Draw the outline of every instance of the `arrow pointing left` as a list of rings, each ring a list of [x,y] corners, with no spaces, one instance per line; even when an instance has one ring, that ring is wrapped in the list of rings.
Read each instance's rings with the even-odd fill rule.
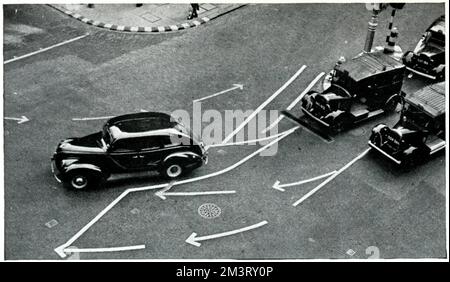
[[[4,119],[8,120],[12,120],[19,121],[16,123],[20,124],[24,123],[30,120],[27,117],[23,116],[19,118],[9,117],[4,117]]]
[[[200,247],[201,245],[200,241],[208,240],[232,235],[260,227],[268,223],[267,221],[262,221],[258,223],[253,225],[238,229],[226,232],[211,235],[205,236],[197,237],[197,233],[193,233],[187,238],[185,242],[191,244],[195,246]]]

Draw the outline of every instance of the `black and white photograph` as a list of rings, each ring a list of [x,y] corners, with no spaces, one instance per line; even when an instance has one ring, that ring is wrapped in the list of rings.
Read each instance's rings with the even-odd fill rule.
[[[448,67],[448,1],[305,1],[214,1],[194,3],[187,1],[160,2],[96,1],[89,3],[8,0],[2,4],[2,117],[1,133],[2,261],[74,261],[289,262],[449,261],[448,204]],[[194,269],[182,267],[171,277],[257,276],[269,278],[273,269],[270,265],[252,268]]]

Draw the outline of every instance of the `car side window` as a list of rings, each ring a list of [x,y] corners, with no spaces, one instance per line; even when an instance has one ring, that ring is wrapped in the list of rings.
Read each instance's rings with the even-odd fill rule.
[[[165,148],[170,147],[180,146],[183,145],[189,145],[192,143],[191,139],[181,135],[172,135],[168,136],[164,136],[162,137],[163,143]]]
[[[132,152],[136,150],[134,146],[134,143],[132,139],[120,139],[122,140],[117,140],[117,141],[113,143],[112,150],[114,152]]]
[[[141,139],[138,145],[141,151],[142,150],[153,150],[161,148],[162,146],[161,140],[159,136],[151,136],[153,137],[139,138],[140,139]]]

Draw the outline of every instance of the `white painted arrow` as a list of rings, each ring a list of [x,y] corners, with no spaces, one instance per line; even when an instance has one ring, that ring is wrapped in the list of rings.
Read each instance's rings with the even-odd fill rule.
[[[197,237],[197,233],[193,233],[187,238],[185,242],[193,245],[199,247],[201,246],[201,242],[200,244],[199,241],[209,240],[232,235],[250,230],[261,227],[262,226],[268,223],[267,221],[263,221],[256,224],[242,228],[235,230],[230,231],[211,235],[205,236]]]
[[[335,170],[333,171],[328,173],[312,178],[292,183],[285,184],[281,184],[280,186],[280,181],[276,181],[273,185],[272,188],[273,188],[280,191],[285,191],[284,187],[289,187],[303,184],[315,181],[332,175],[336,173],[337,171]]]
[[[212,195],[229,194],[233,194],[237,192],[233,190],[223,191],[213,191],[193,192],[168,192],[162,191],[165,189],[163,189],[159,191],[154,194],[159,197],[164,200],[165,200],[167,196],[197,196]]]
[[[90,117],[76,118],[72,118],[73,121],[80,121],[95,120],[108,119],[113,117],[115,116],[105,116],[101,117]]]
[[[244,90],[243,89],[243,85],[241,84],[233,84],[233,87],[219,92],[213,94],[205,97],[193,100],[193,102],[197,102],[220,95],[236,89]]]
[[[4,117],[4,119],[10,120],[14,120],[19,121],[16,123],[21,124],[25,122],[29,121],[29,119],[27,117],[23,116],[20,118],[8,117]]]

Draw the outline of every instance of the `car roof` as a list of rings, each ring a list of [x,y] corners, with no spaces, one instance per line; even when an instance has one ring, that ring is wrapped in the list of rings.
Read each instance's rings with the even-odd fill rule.
[[[442,83],[433,84],[425,87],[417,91],[412,94],[407,96],[406,99],[409,103],[414,105],[420,108],[425,112],[431,116],[436,117],[445,113],[445,82],[440,82]]]
[[[405,67],[403,64],[380,51],[375,51],[377,52],[363,53],[352,59],[348,61],[343,63],[340,68],[341,71],[347,71],[350,78],[356,81],[359,81],[370,76],[381,73],[393,70],[400,69],[404,69]]]
[[[120,130],[117,126],[110,126],[109,129],[110,131],[114,141],[116,140],[132,138],[146,137],[157,136],[169,136],[178,135],[190,138],[189,136],[174,128],[163,129],[147,131],[135,132],[124,132]]]
[[[161,135],[163,132],[167,132],[173,129],[173,131],[178,132],[179,131],[173,128],[178,124],[172,116],[168,114],[159,112],[145,112],[141,113],[135,113],[118,116],[111,119],[106,122],[105,126],[109,127],[113,139],[119,139],[133,137],[157,135]]]

